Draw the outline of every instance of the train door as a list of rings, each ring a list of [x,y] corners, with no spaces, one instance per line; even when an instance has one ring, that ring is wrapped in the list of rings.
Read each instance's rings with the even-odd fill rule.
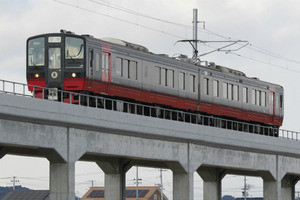
[[[64,88],[63,83],[62,62],[61,60],[63,56],[62,53],[62,48],[61,44],[49,44],[47,54],[47,61],[48,59],[47,67],[46,86],[50,88],[54,88],[49,90],[48,98],[55,100],[59,99],[58,98],[58,94],[57,89],[62,89]]]
[[[111,81],[111,53],[107,51],[103,51],[102,54],[102,81],[108,83],[112,82]]]
[[[88,72],[87,71],[88,76],[87,85],[89,88],[92,87],[94,76],[94,49],[90,48],[88,52],[88,70],[87,68]]]
[[[270,116],[271,114],[274,118],[275,113],[275,109],[276,103],[275,104],[276,100],[275,102],[276,98],[275,91],[270,89],[269,98],[269,106]]]

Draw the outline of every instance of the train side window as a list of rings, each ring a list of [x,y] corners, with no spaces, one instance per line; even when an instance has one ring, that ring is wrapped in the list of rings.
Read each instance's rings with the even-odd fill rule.
[[[129,78],[129,60],[125,59],[123,59],[123,64],[122,77]]]
[[[259,105],[260,107],[261,103],[261,91],[257,90],[256,91],[256,105]]]
[[[167,86],[167,69],[163,68],[161,68],[161,85]]]
[[[123,59],[118,57],[116,59],[116,75],[118,76],[122,76],[122,69]]]
[[[185,90],[185,73],[181,72],[179,72],[179,89],[184,90]]]
[[[283,95],[280,95],[280,108],[283,108]]]
[[[170,87],[174,87],[174,70],[167,70],[168,75],[166,76],[168,76],[167,79],[167,85]]]
[[[195,80],[195,75],[190,75],[190,91],[192,92],[196,92],[196,87],[195,82],[196,78]]]
[[[215,80],[213,82],[213,96],[218,97],[219,97],[219,81]]]
[[[239,86],[235,85],[233,85],[233,100],[238,101],[239,101]]]
[[[89,67],[93,68],[94,52],[94,50],[93,49],[89,49]]]
[[[135,61],[130,61],[129,64],[129,78],[137,80],[137,62]]]
[[[158,84],[161,85],[162,84],[161,81],[161,67],[156,66],[156,67],[158,74]]]
[[[204,86],[203,90],[204,88],[204,93],[205,95],[209,95],[209,79],[208,78],[204,78],[204,81],[203,88]]]
[[[244,87],[243,88],[243,103],[248,103],[248,88]]]
[[[251,92],[252,100],[252,104],[255,105],[256,103],[256,92],[253,88],[252,90],[252,94]]]
[[[266,105],[266,92],[261,92],[261,106],[265,107]]]
[[[228,97],[228,83],[223,83],[223,98],[227,99]]]
[[[108,52],[107,54],[106,52],[105,57],[106,60],[105,65],[106,73],[109,73],[110,60]]]
[[[279,96],[277,95],[275,95],[275,97],[276,105],[275,103],[277,110],[279,107]]]
[[[98,53],[96,53],[96,57],[95,62],[96,71],[99,71],[100,69],[100,54]]]
[[[228,84],[228,99],[232,100],[233,98],[233,85],[232,84]]]

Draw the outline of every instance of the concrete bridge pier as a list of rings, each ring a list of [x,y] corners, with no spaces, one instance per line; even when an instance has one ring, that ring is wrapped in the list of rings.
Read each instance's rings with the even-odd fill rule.
[[[182,200],[184,199],[189,200],[193,200],[194,196],[194,176],[193,172],[189,173],[174,173],[173,171],[173,199],[176,200]]]
[[[224,169],[220,169],[211,167],[200,167],[197,171],[198,175],[199,174],[203,181],[203,199],[208,200],[218,200],[222,198],[222,180],[225,176],[226,174]]]
[[[53,200],[74,200],[75,196],[75,163],[56,163],[50,162],[50,199]]]
[[[126,159],[113,158],[109,158],[109,159],[102,161],[96,162],[98,166],[102,169],[105,174],[105,199],[124,200],[126,199],[125,195],[126,181],[126,173],[132,166],[132,162]]]

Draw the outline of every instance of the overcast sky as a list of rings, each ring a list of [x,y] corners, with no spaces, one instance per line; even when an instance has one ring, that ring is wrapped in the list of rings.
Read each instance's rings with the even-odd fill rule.
[[[191,55],[191,47],[186,43],[178,43],[174,45],[178,39],[192,39],[192,10],[197,7],[200,21],[205,21],[206,30],[200,29],[198,35],[199,40],[223,40],[230,38],[234,40],[247,40],[250,44],[241,50],[231,53],[217,52],[201,57],[201,60],[213,61],[218,64],[243,71],[250,77],[257,77],[262,80],[283,85],[285,92],[285,116],[283,128],[291,130],[300,131],[299,127],[297,126],[300,97],[298,90],[300,83],[300,44],[299,40],[300,32],[299,20],[300,16],[300,1],[296,0],[120,0],[61,0],[60,2],[52,0],[0,0],[0,79],[26,83],[25,64],[26,39],[31,36],[44,33],[57,32],[61,29],[69,30],[78,34],[90,34],[97,38],[110,37],[117,38],[142,45],[155,53],[163,53],[171,56],[181,54]],[[19,177],[21,185],[36,189],[47,189],[48,163],[45,159],[38,159],[10,156],[5,156],[0,162],[0,185],[6,186],[11,180],[2,178],[14,176]],[[96,185],[103,185],[103,174],[95,164],[79,162],[76,168],[76,190],[80,196],[90,187],[88,180],[97,180]],[[233,176],[224,179],[223,194],[232,194],[236,196],[241,196],[242,178]],[[140,173],[143,180],[143,185],[152,185],[160,182],[158,169],[145,169]],[[249,178],[250,183],[256,186],[250,193],[253,197],[262,194],[262,181],[257,178]],[[171,199],[172,185],[171,172],[167,170],[164,174],[165,191]],[[196,174],[195,179],[195,199],[202,199],[202,181]],[[220,48],[224,44],[214,43],[209,47],[198,44],[200,54],[204,54],[214,48]],[[128,173],[128,184],[133,184],[134,169]],[[241,47],[237,45],[226,50],[233,50]],[[122,9],[126,8],[127,12],[119,11]],[[150,16],[154,18],[142,17],[142,15]],[[128,14],[133,11],[139,14]],[[116,4],[118,9],[114,9]],[[203,24],[198,25],[202,28]]]

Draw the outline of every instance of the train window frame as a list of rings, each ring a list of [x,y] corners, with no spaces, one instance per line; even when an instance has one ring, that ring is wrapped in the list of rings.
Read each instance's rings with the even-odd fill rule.
[[[186,76],[184,72],[179,72],[179,89],[183,90],[187,89],[185,87],[185,78],[186,80],[185,76]]]
[[[220,94],[219,87],[219,81],[217,80],[213,80],[213,95],[214,97],[218,97],[220,96],[219,92]]]

